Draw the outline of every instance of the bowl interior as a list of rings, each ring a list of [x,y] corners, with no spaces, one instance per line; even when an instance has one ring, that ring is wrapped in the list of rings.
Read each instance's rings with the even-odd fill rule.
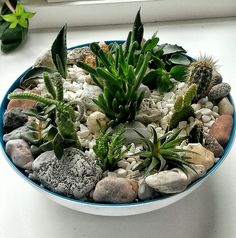
[[[51,191],[44,187],[43,187],[29,179],[22,169],[17,168],[7,154],[5,148],[5,143],[3,140],[3,116],[7,106],[9,100],[7,98],[9,93],[19,86],[20,79],[32,68],[30,68],[21,74],[11,86],[6,93],[1,103],[0,110],[0,138],[1,148],[5,158],[10,165],[20,177],[38,189],[43,191],[47,193],[48,195],[56,197],[61,199],[82,205],[86,205],[104,207],[102,206],[117,207],[124,207],[128,206],[130,207],[140,205],[148,204],[160,201],[164,199],[171,198],[179,194],[168,195],[162,196],[162,197],[147,201],[131,203],[115,204],[102,204],[82,201],[67,197],[61,195]],[[207,171],[206,175],[193,182],[187,187],[186,192],[192,190],[193,186],[199,184],[207,177],[215,171],[226,158],[233,144],[235,136],[236,118],[236,112],[234,112],[233,119],[233,126],[228,144],[225,148],[223,156],[217,161],[211,169]],[[89,44],[84,44],[73,47],[68,50],[81,47],[89,46]],[[108,44],[116,42],[118,43],[122,43],[125,41],[106,41],[107,45]],[[235,106],[233,100],[231,96],[228,96],[234,108]]]

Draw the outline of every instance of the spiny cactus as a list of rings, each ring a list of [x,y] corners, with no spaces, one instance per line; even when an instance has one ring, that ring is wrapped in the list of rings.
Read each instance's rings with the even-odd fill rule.
[[[209,92],[213,75],[213,71],[215,71],[215,63],[212,58],[208,57],[203,57],[198,60],[194,62],[189,66],[187,75],[189,75],[187,77],[189,85],[193,84],[193,83],[197,84],[198,88],[197,93],[195,99],[198,100],[202,98],[207,96]]]
[[[199,143],[203,144],[203,125],[200,121],[196,123],[195,123],[191,129],[190,133],[189,134],[189,138],[188,142],[191,143]]]
[[[46,131],[46,135],[38,138],[45,143],[39,147],[43,150],[54,150],[55,154],[57,158],[61,158],[63,154],[64,148],[72,146],[76,147],[81,149],[81,145],[78,138],[74,125],[75,119],[76,121],[76,116],[73,108],[70,104],[63,101],[63,87],[62,80],[61,76],[57,73],[54,77],[53,82],[47,73],[44,73],[44,80],[47,90],[51,97],[51,98],[31,93],[26,92],[22,93],[13,93],[9,94],[8,99],[24,99],[33,100],[48,106],[48,109],[56,109],[56,126],[52,126]],[[40,115],[37,115],[37,111],[32,109],[30,114],[40,120]],[[42,120],[45,117],[41,117]]]
[[[196,84],[192,84],[187,90],[184,96],[178,96],[175,103],[174,108],[174,112],[171,118],[170,123],[170,129],[177,127],[177,126],[180,121],[187,120],[190,116],[194,115],[194,110],[191,105],[192,100],[193,100],[197,93],[197,86]]]

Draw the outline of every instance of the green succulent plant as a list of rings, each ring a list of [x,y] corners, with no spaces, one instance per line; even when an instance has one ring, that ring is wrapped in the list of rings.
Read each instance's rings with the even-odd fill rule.
[[[105,129],[100,126],[100,132],[99,136],[96,141],[96,143],[93,147],[93,149],[97,157],[97,162],[99,166],[104,170],[102,171],[109,170],[113,170],[117,167],[117,162],[120,161],[129,150],[130,146],[126,147],[128,148],[124,150],[122,150],[122,148],[125,143],[125,139],[123,135],[126,129],[123,127],[114,131],[107,132]]]
[[[170,129],[172,129],[176,127],[180,121],[183,121],[188,119],[189,117],[194,115],[194,110],[191,105],[191,104],[197,93],[197,88],[198,88],[196,84],[192,84],[187,90],[184,96],[178,96],[176,99],[176,101],[174,107],[174,112],[170,120],[170,124],[169,125]]]
[[[152,126],[153,137],[152,141],[144,137],[143,135],[136,131],[139,135],[144,143],[145,146],[144,151],[139,152],[142,162],[133,168],[133,170],[146,170],[145,173],[147,175],[155,169],[158,171],[164,170],[170,167],[177,167],[185,171],[186,171],[185,165],[195,171],[191,164],[187,159],[184,152],[191,152],[188,150],[177,148],[180,144],[188,138],[187,136],[178,137],[181,131],[181,129],[174,132],[169,132],[159,138],[158,138],[155,130]]]
[[[28,115],[34,116],[40,120],[38,124],[37,123],[30,129],[37,130],[37,133],[33,132],[27,136],[28,142],[31,138],[31,143],[38,145],[41,142],[45,142],[40,145],[40,149],[45,150],[54,150],[55,154],[57,158],[61,158],[63,154],[64,148],[68,147],[73,146],[80,149],[82,148],[77,135],[76,131],[74,127],[74,123],[76,119],[75,113],[73,108],[70,104],[63,101],[63,85],[61,76],[57,72],[54,75],[53,81],[45,71],[44,76],[44,80],[47,90],[51,97],[47,97],[31,93],[26,92],[20,93],[12,93],[8,95],[8,99],[22,99],[33,100],[38,102],[47,106],[46,110],[43,113],[47,114],[54,109],[56,111],[55,120],[55,126],[50,124],[50,127],[42,127],[43,122],[40,122],[45,120],[47,116],[41,114],[37,114],[37,109],[32,109],[27,111]]]

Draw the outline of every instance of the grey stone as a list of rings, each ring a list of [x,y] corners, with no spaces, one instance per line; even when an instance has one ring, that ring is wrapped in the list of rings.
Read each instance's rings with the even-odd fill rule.
[[[91,51],[89,47],[84,47],[80,48],[76,48],[68,52],[67,58],[68,58],[67,60],[68,64],[76,64],[76,63],[78,60],[83,61],[86,55],[91,55],[92,52]]]
[[[69,148],[64,151],[64,155],[61,159],[57,159],[53,151],[49,151],[45,152],[36,158],[33,164],[33,171],[37,176],[42,185],[50,189],[51,190],[67,196],[71,196],[77,198],[81,198],[85,196],[94,188],[96,184],[102,176],[102,171],[100,167],[96,165],[96,161],[86,158],[84,154],[78,149],[74,148]]]
[[[142,178],[139,182],[138,197],[141,200],[149,200],[154,198],[157,194],[155,190],[146,184],[145,180],[143,179]]]
[[[205,143],[204,147],[211,151],[211,153],[212,151],[214,155],[217,159],[217,157],[221,157],[223,155],[224,151],[223,147],[221,146],[215,138],[210,135],[206,135],[205,138]]]
[[[162,171],[158,173],[148,176],[145,180],[148,186],[149,186],[162,193],[168,194],[177,193],[181,192],[185,190],[188,184],[188,178],[186,174],[181,170],[176,168],[171,170]]]
[[[13,108],[10,110],[5,112],[4,115],[4,120],[3,125],[4,123],[4,129],[7,131],[11,131],[17,128],[22,126],[27,122],[28,118],[22,111],[22,109],[18,108]]]
[[[21,127],[20,127],[14,130],[9,133],[4,135],[3,137],[3,141],[8,142],[9,140],[20,139],[22,138],[22,135],[30,131],[30,130],[26,125]]]
[[[234,109],[233,105],[232,105],[227,97],[225,97],[222,99],[221,100],[218,105],[219,110],[219,114],[222,115],[233,115],[234,111]]]
[[[223,78],[222,78],[221,74],[216,71],[213,71],[212,80],[211,81],[210,88],[212,88],[214,86],[223,82]]]
[[[126,178],[112,177],[105,177],[105,178],[98,182],[96,186],[94,191],[93,196],[94,201],[98,202],[117,203],[126,203],[134,201],[137,197],[138,190],[138,186],[137,182],[134,181]]]
[[[151,91],[150,90],[146,85],[142,84],[141,84],[138,90],[139,93],[140,91],[140,93],[144,91],[145,93],[144,94],[144,98],[149,98],[151,95]]]
[[[153,111],[150,115],[149,112],[137,112],[136,117],[135,115],[135,120],[145,124],[149,124],[153,122],[157,121],[161,118],[162,114],[160,111],[157,111],[153,110]]]
[[[46,67],[50,69],[56,69],[55,65],[54,64],[52,59],[51,50],[47,50],[45,53],[37,58],[35,63],[34,64],[35,69],[37,67]]]
[[[193,165],[191,166],[195,169],[194,170],[186,166],[185,165],[186,172],[187,170],[188,184],[190,184],[192,182],[205,175],[207,170],[206,169],[203,165]]]
[[[212,87],[209,93],[209,100],[212,101],[220,99],[228,95],[229,95],[231,88],[231,86],[227,83],[222,83],[218,84]]]
[[[32,154],[29,146],[24,140],[20,139],[14,139],[16,140],[11,140],[6,143],[6,150],[12,160],[14,164],[21,168],[28,170],[32,170],[33,155]]]

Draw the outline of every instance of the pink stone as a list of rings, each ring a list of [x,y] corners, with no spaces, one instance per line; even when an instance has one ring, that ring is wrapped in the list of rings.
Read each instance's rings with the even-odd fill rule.
[[[221,115],[215,122],[212,126],[209,132],[210,135],[216,139],[219,143],[220,144],[224,147],[226,146],[230,137],[231,132],[233,125],[233,117],[230,115]]]

